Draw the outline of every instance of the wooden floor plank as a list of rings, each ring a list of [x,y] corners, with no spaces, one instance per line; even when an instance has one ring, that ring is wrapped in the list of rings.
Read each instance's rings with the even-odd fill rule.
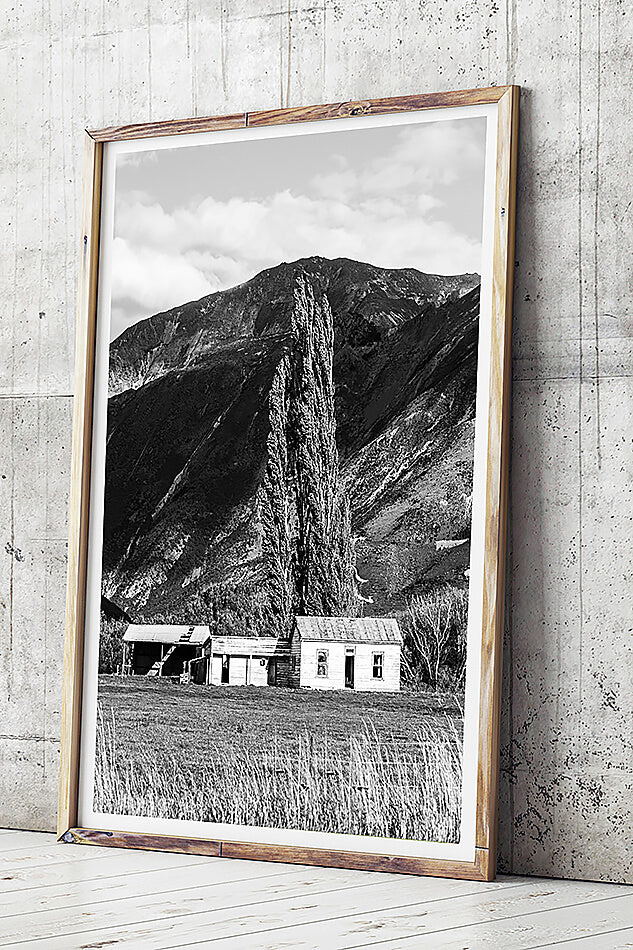
[[[547,882],[483,884],[427,878],[401,878],[380,884],[364,884],[311,895],[300,887],[296,896],[289,899],[273,884],[269,889],[263,880],[253,895],[241,888],[237,907],[232,907],[229,893],[210,910],[193,894],[176,899],[123,901],[106,909],[83,906],[73,914],[39,914],[40,922],[26,918],[12,934],[0,942],[0,946],[45,945],[48,950],[78,950],[91,942],[111,947],[128,943],[139,950],[159,950],[204,941],[249,949],[314,946],[315,934],[320,934],[327,949],[369,944],[385,938],[404,937],[442,929],[448,922],[468,924],[493,920],[517,906],[530,911],[554,908],[568,901],[594,899],[604,886],[565,881],[566,895]],[[420,901],[420,884],[424,884],[425,900]]]
[[[633,920],[633,895],[573,903],[563,907],[554,907],[526,914],[517,914],[504,919],[481,922],[454,927],[454,921],[446,920],[446,926],[431,935],[428,931],[411,934],[406,939],[402,936],[370,942],[360,933],[361,939],[341,946],[341,950],[354,950],[371,946],[378,950],[427,950],[431,936],[433,950],[499,950],[542,950],[567,944],[570,950],[575,950],[581,941],[586,941],[591,937],[606,938],[606,949],[613,950],[618,941],[618,931],[629,928]],[[233,950],[240,945],[234,942],[226,945]],[[300,950],[304,945],[296,941],[293,946]],[[334,949],[339,944],[327,944]],[[259,945],[251,944],[253,950]]]
[[[160,900],[162,895],[175,901],[195,891],[196,897],[205,899],[210,907],[221,898],[223,888],[230,888],[232,906],[238,906],[240,893],[249,902],[258,891],[258,882],[265,881],[267,889],[280,881],[280,895],[285,888],[291,891],[304,889],[306,893],[360,884],[365,880],[356,870],[311,868],[279,864],[244,861],[215,860],[190,867],[168,867],[133,873],[124,873],[101,880],[86,879],[66,885],[32,887],[13,894],[9,910],[0,921],[0,939],[4,937],[11,918],[20,917],[21,921],[41,913],[76,909],[107,904],[110,910],[117,901],[140,900],[144,897]],[[379,874],[367,876],[373,885],[381,881],[393,882],[401,879],[396,875]]]
[[[176,877],[185,870],[196,865],[186,862],[176,867],[169,863],[157,861],[154,866],[116,858],[112,861],[74,862],[58,865],[23,868],[12,871],[6,876],[0,879],[0,904],[6,904],[9,900],[13,903],[19,896],[33,893],[37,895],[61,893],[69,888],[77,887],[124,878],[129,880],[131,884],[140,876],[168,869]]]
[[[106,857],[100,853],[92,853],[90,849],[77,847],[71,855],[68,845],[54,844],[56,845],[31,848],[27,847],[10,851],[5,855],[0,854],[0,877],[20,868],[34,867],[45,867],[54,864],[62,864],[72,862],[100,860]],[[105,849],[98,849],[101,853]]]
[[[327,876],[316,873],[324,869],[295,868],[293,873],[250,881],[179,890],[177,884],[168,894],[137,896],[119,901],[95,904],[89,901],[59,911],[32,913],[4,919],[0,925],[0,946],[37,938],[46,940],[46,946],[55,946],[54,937],[70,945],[74,935],[89,932],[101,935],[101,928],[108,927],[108,943],[115,928],[117,938],[129,940],[129,928],[144,920],[149,923],[153,934],[160,933],[180,922],[189,933],[207,933],[210,925],[215,933],[227,936],[242,932],[259,931],[262,926],[275,926],[292,916],[299,924],[325,913],[338,913],[342,907],[349,912],[359,907],[378,906],[387,908],[404,900],[411,902],[445,900],[450,895],[464,895],[480,889],[500,890],[504,885],[496,884],[485,885],[461,881],[448,882],[430,878],[411,878],[403,880],[399,875],[363,875],[360,879],[357,871],[330,868]],[[134,937],[135,945],[144,946],[144,941]],[[203,931],[197,931],[199,919]]]
[[[598,935],[575,937],[569,940],[555,941],[547,944],[547,948],[556,948],[556,950],[633,950],[633,926],[618,930],[608,931]],[[538,947],[533,947],[529,950],[546,950],[545,944],[539,944]]]
[[[6,831],[0,838],[0,855],[4,855],[10,851],[27,847],[39,847],[41,846],[52,847],[56,845],[56,838],[54,834],[42,832]]]
[[[490,884],[323,868],[317,868],[171,854],[56,844],[52,834],[0,830],[0,947],[40,950],[83,950],[100,947],[146,950],[191,950],[216,946],[233,950],[499,950],[546,950],[633,950],[633,887],[527,878],[502,878]]]
[[[182,862],[183,866],[208,861],[204,856],[167,854],[163,852],[150,852],[105,848],[81,845],[70,845],[57,842],[49,847],[23,848],[9,852],[3,856],[0,852],[0,893],[2,893],[6,882],[23,875],[33,875],[36,879],[40,870],[49,870],[54,867],[59,867],[61,873],[64,867],[98,863],[100,867],[119,863],[130,868],[139,867],[179,867],[178,860]],[[84,878],[93,872],[87,868]],[[126,862],[126,854],[130,858]],[[155,855],[155,859],[148,856]]]
[[[95,905],[146,896],[173,895],[195,888],[204,888],[204,893],[210,895],[211,887],[237,884],[249,886],[252,881],[276,877],[292,876],[294,870],[268,865],[265,873],[248,866],[249,862],[228,862],[224,861],[209,865],[199,864],[194,866],[141,868],[132,873],[126,869],[121,873],[98,878],[88,877],[63,884],[34,886],[12,893],[9,913],[4,914],[3,919],[48,911],[58,911],[87,905]],[[3,935],[3,923],[0,919],[0,939]]]

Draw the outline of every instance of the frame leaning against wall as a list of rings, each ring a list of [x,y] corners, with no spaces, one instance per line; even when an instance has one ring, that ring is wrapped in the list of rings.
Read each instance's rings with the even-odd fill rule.
[[[500,700],[509,434],[510,351],[519,86],[504,87],[357,101],[225,116],[113,127],[85,133],[81,269],[80,267],[71,477],[68,570],[58,823],[58,837],[64,842],[140,848],[284,862],[488,880],[495,876]],[[90,494],[101,202],[104,150],[108,142],[345,118],[483,105],[496,107],[496,152],[492,262],[492,295],[488,398],[488,444],[485,468],[485,496],[474,500],[484,508],[483,601],[481,640],[474,859],[462,860],[369,853],[242,841],[214,840],[77,827]]]

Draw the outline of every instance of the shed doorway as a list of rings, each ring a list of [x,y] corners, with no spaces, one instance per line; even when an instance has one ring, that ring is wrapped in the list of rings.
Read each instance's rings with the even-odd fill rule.
[[[354,664],[355,658],[353,654],[345,655],[345,687],[352,689],[354,688]]]
[[[269,686],[277,686],[277,659],[270,658],[268,665],[267,678],[267,682]]]
[[[229,684],[230,672],[230,655],[223,655],[222,659],[221,678],[221,684]]]

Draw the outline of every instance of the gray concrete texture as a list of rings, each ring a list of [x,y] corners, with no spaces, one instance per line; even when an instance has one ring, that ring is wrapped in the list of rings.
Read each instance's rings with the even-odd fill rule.
[[[54,826],[59,733],[74,330],[84,127],[516,82],[522,85],[514,327],[511,510],[502,736],[499,866],[513,872],[633,882],[633,664],[631,555],[633,466],[632,277],[631,125],[633,18],[625,0],[525,0],[283,0],[122,0],[84,5],[25,1],[5,10],[2,20],[1,150],[0,497],[2,535],[0,553],[0,777],[1,825],[48,830]]]

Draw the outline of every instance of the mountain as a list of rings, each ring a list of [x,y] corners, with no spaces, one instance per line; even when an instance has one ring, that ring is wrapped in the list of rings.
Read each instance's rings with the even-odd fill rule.
[[[232,591],[231,609],[256,613],[266,581],[266,540],[262,532],[262,502],[278,421],[271,406],[281,370],[290,360],[296,376],[284,385],[297,387],[296,368],[306,362],[298,351],[303,333],[296,323],[297,285],[306,286],[313,312],[326,314],[332,333],[333,408],[340,483],[348,500],[360,594],[373,605],[366,612],[384,613],[399,609],[411,593],[446,578],[461,580],[468,561],[468,544],[444,544],[469,538],[470,529],[479,299],[479,275],[437,276],[410,269],[390,270],[359,262],[314,257],[267,269],[246,283],[156,315],[128,329],[111,344],[103,561],[103,595],[138,620],[198,620],[220,589]],[[311,412],[322,397],[317,390]]]
[[[336,331],[360,345],[369,342],[368,335],[384,333],[419,315],[419,310],[431,304],[438,305],[479,285],[480,277],[475,274],[452,276],[427,275],[412,269],[391,270],[349,260],[314,257],[264,270],[248,282],[155,315],[126,329],[110,347],[109,396],[131,388],[137,388],[170,372],[202,364],[214,353],[235,345],[238,340],[250,340],[287,332],[289,327],[293,285],[297,275],[307,274],[326,292],[335,316]]]

